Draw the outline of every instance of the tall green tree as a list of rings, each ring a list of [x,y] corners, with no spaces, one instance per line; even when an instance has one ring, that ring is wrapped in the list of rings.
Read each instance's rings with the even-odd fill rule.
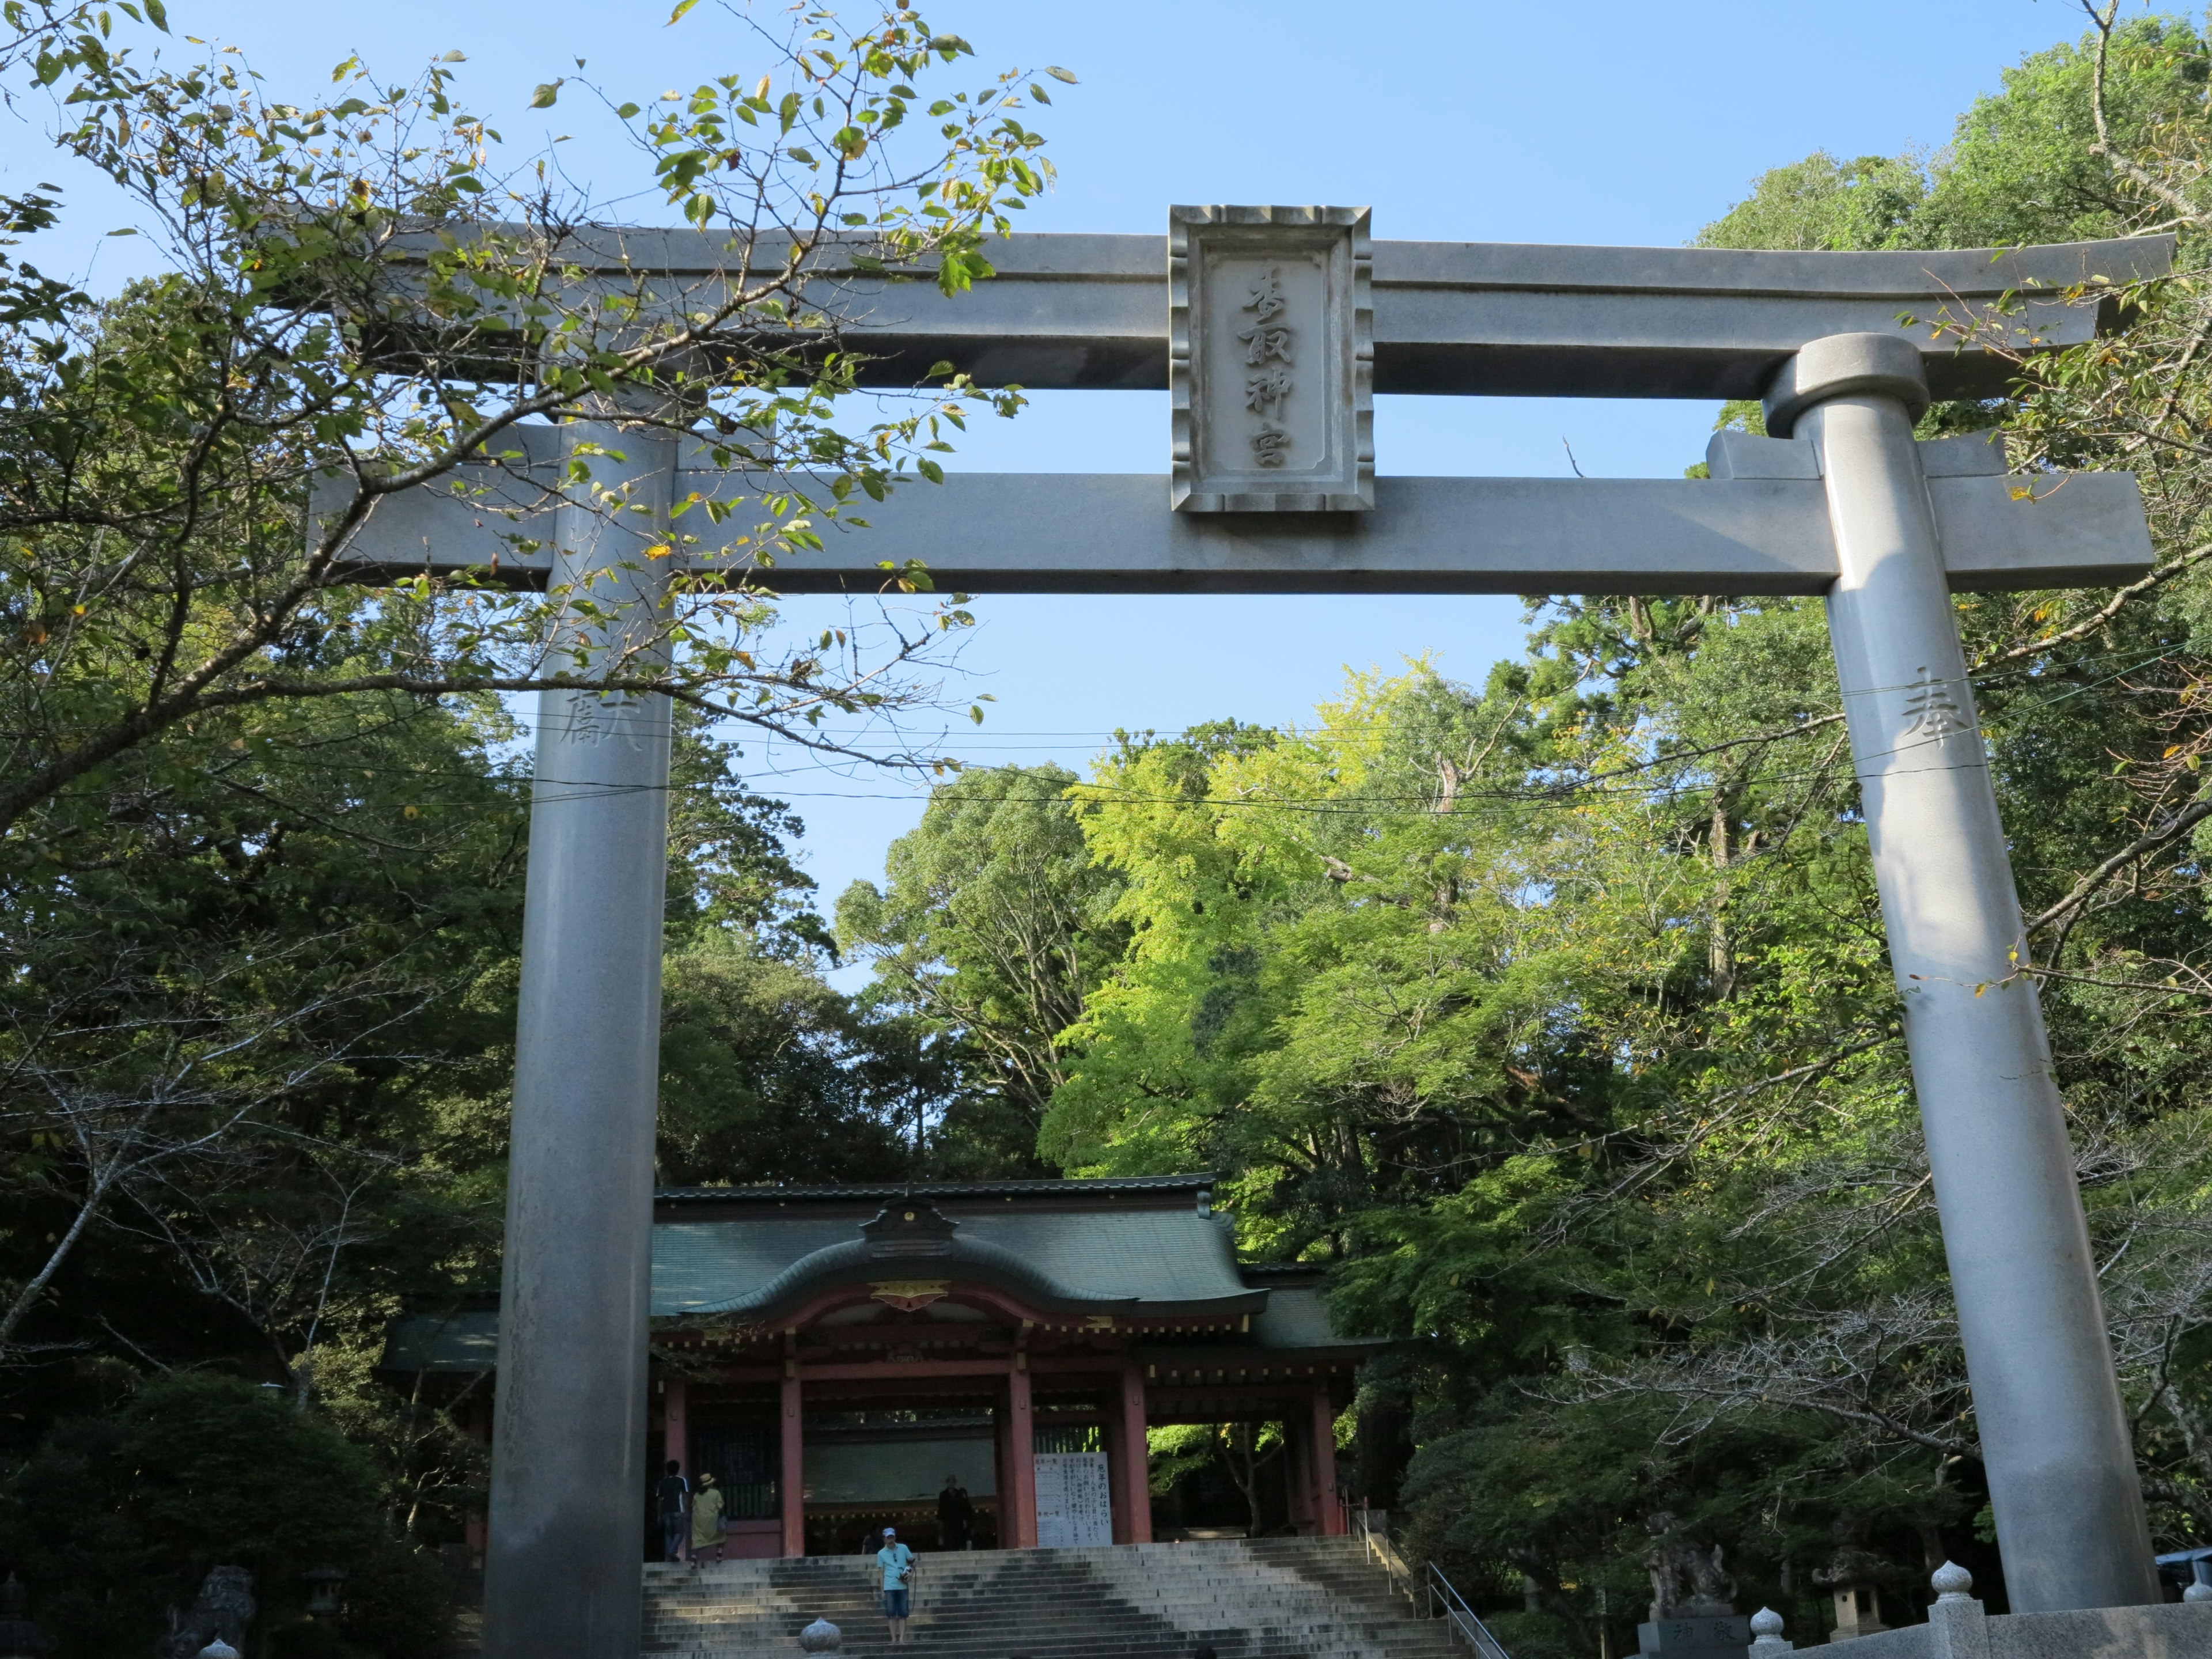
[[[1123,945],[1127,933],[1113,908],[1119,883],[1092,861],[1070,792],[1075,775],[1050,765],[973,769],[933,791],[920,826],[891,846],[884,889],[857,881],[839,899],[836,919],[842,949],[874,966],[870,1006],[916,1023],[957,1072],[961,1085],[935,1132],[935,1164],[947,1172],[1044,1173],[1037,1137],[1047,1103],[1067,1076],[1063,1037]]]
[[[1248,1249],[1334,1263],[1339,1315],[1395,1342],[1362,1392],[1360,1478],[1503,1619],[1516,1653],[1588,1653],[1603,1621],[1625,1642],[1655,1523],[1725,1550],[1741,1590],[1819,1629],[1814,1575],[1845,1552],[1882,1563],[1905,1617],[1929,1568],[1950,1555],[2003,1595],[1936,1222],[1820,607],[1717,596],[1535,599],[1528,658],[1498,668],[1480,693],[1421,673],[1354,685],[1314,722],[1219,756],[1194,743],[1107,757],[1081,822],[1095,856],[1122,878],[1130,947],[1087,1003],[1046,1123],[1047,1144],[1079,1170],[1218,1165]],[[2205,42],[2190,23],[2096,9],[2088,35],[2017,65],[1934,157],[1808,159],[1766,173],[1704,243],[1844,251],[2177,232],[2177,276],[2108,299],[2118,336],[2019,368],[2008,396],[1931,410],[1924,433],[2002,425],[2014,467],[2125,466],[2142,480],[2159,564],[2122,591],[1961,597],[1958,608],[2021,885],[2028,959],[2044,995],[2156,1533],[2180,1543],[2212,1524],[2212,1247],[2201,1089],[2208,933],[2203,872],[2205,578]]]

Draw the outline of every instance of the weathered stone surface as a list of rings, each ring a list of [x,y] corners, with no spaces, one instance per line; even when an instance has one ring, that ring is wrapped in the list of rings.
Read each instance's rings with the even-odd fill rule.
[[[1169,245],[1174,507],[1180,512],[1361,512],[1373,506],[1371,256],[1366,210],[1359,208],[1172,207]]]
[[[1985,1616],[1978,1601],[1958,1611],[1941,1601],[1930,1612],[1930,1621],[1859,1638],[1851,1644],[1854,1659],[2204,1659],[2212,1654],[2212,1605],[2179,1604]]]

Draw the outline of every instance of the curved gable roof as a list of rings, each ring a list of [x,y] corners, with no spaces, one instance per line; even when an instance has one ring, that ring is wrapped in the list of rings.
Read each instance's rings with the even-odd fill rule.
[[[742,1214],[726,1218],[662,1221],[656,1228],[653,1307],[654,1316],[733,1316],[765,1321],[842,1286],[914,1276],[984,1283],[1042,1311],[1081,1316],[1236,1316],[1264,1310],[1268,1292],[1247,1285],[1237,1268],[1232,1240],[1223,1221],[1193,1209],[1020,1210],[949,1214],[918,1194],[894,1198],[873,1219],[856,1226],[849,1218],[789,1213]]]

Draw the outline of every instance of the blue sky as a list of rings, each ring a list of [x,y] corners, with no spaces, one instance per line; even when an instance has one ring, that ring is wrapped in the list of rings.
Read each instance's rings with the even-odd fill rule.
[[[1030,122],[1048,137],[1060,184],[1026,220],[1033,230],[1160,232],[1170,202],[1367,204],[1377,238],[1679,245],[1738,199],[1753,175],[1821,148],[1843,155],[1939,148],[1956,116],[2023,55],[2081,33],[2083,16],[2070,0],[1711,0],[1694,4],[1405,0],[1389,6],[1304,0],[942,0],[924,15],[973,42],[982,66],[1064,64],[1081,79]],[[1474,681],[1520,644],[1520,605],[1506,599],[984,598],[955,695],[994,694],[988,724],[951,743],[976,762],[1055,760],[1079,769],[1115,727],[1169,731],[1214,717],[1291,721],[1340,685],[1343,671],[1428,652],[1446,672]],[[249,0],[168,0],[174,29],[240,46],[275,94],[315,97],[333,63],[355,52],[390,77],[450,49],[466,53],[459,89],[523,153],[559,136],[566,170],[609,198],[635,188],[645,170],[572,94],[549,112],[526,107],[534,85],[576,69],[618,97],[646,98],[714,73],[764,68],[711,0],[670,29],[665,0],[480,0],[468,6],[400,0],[362,6]],[[1702,454],[1711,404],[1388,398],[1377,400],[1377,470],[1386,473],[1564,476],[1568,446],[1590,476],[1673,476]],[[1041,394],[1017,422],[980,422],[955,464],[983,470],[1165,471],[1169,440],[1165,393]],[[805,853],[828,902],[851,878],[878,875],[885,844],[919,818],[923,789],[896,777],[817,771],[793,753],[755,753],[760,787],[788,797],[811,826]],[[98,215],[102,200],[38,143],[34,106],[0,137],[0,179],[12,186],[54,177]],[[112,283],[143,245],[77,234],[39,252],[42,263]],[[647,194],[634,210],[649,222],[659,204]]]

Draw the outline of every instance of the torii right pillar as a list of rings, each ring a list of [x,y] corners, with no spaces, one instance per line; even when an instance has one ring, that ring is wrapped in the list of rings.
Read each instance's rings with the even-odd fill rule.
[[[1765,404],[1772,436],[1809,436],[1819,449],[1840,573],[1826,600],[1828,620],[1936,1198],[2011,1607],[2017,1613],[2133,1605],[2160,1600],[2142,1499],[2115,1372],[2069,1142],[2004,839],[1912,428],[1929,401],[1918,349],[1901,335],[1858,333],[1814,340],[1782,372]]]

